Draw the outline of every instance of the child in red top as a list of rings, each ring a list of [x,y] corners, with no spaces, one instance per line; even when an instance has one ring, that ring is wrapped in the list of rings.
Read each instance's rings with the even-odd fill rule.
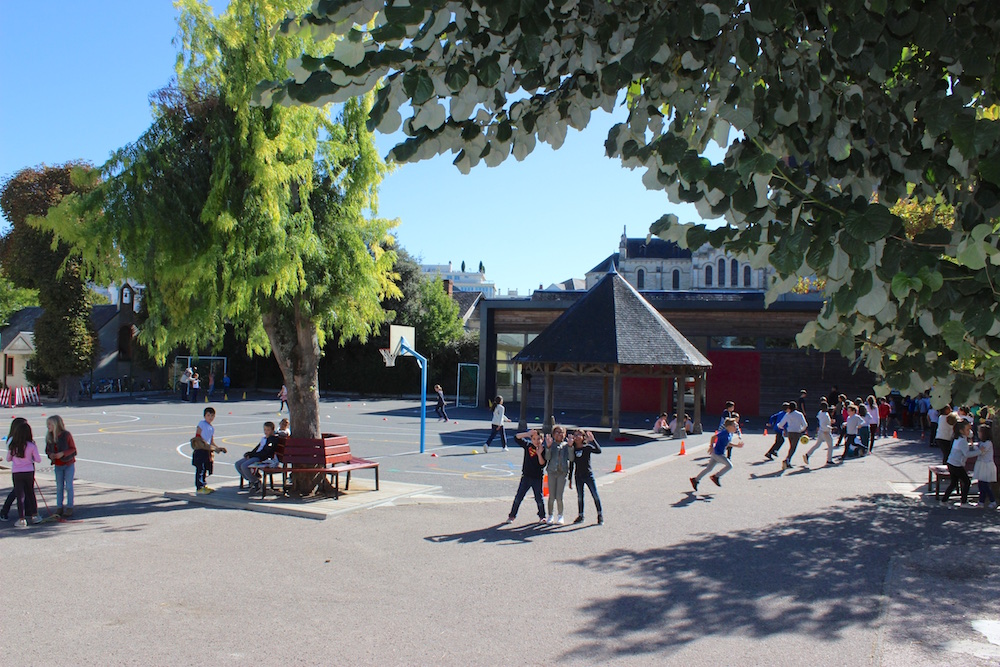
[[[57,415],[47,417],[46,423],[47,431],[45,453],[51,461],[54,467],[56,483],[56,516],[73,516],[74,496],[73,482],[75,474],[75,461],[77,450],[73,436],[66,429],[63,419]],[[65,510],[63,505],[64,493],[66,500]]]

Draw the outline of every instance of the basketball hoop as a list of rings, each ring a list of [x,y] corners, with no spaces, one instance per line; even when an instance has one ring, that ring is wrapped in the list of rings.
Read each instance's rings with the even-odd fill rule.
[[[393,353],[390,348],[379,348],[379,351],[383,358],[385,363],[386,367],[394,367],[395,360],[397,355]]]

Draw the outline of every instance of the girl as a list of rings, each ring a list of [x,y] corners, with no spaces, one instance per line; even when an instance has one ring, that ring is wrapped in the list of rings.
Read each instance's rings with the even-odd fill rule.
[[[942,503],[946,504],[956,487],[960,487],[961,499],[961,506],[968,506],[968,495],[971,484],[971,480],[965,468],[966,461],[970,458],[975,457],[979,454],[979,450],[969,445],[968,439],[971,432],[971,424],[963,419],[959,419],[954,430],[955,438],[947,463],[950,474],[950,482],[942,499]]]
[[[499,433],[501,442],[503,446],[502,448],[505,452],[508,448],[503,423],[510,420],[505,417],[505,409],[503,405],[503,398],[498,395],[494,400],[495,407],[493,413],[491,424],[491,432],[489,437],[484,444],[484,452],[488,453],[489,447],[497,433]]]
[[[30,427],[26,421],[14,426],[12,435],[8,442],[8,452],[5,460],[12,463],[12,477],[17,500],[19,518],[15,525],[19,527],[27,527],[26,517],[30,517],[31,524],[36,524],[42,522],[37,513],[37,503],[34,492],[34,464],[42,462],[37,447],[33,441]]]
[[[596,487],[596,482],[591,465],[591,454],[601,454],[601,447],[596,441],[592,432],[579,430],[573,434],[571,460],[569,470],[569,488],[572,488],[574,472],[577,485],[578,504],[579,516],[574,520],[574,524],[584,522],[584,486],[589,487],[597,512],[597,523],[602,526],[604,522],[601,502]]]
[[[851,447],[857,443],[855,441],[858,437],[859,430],[864,426],[864,418],[858,414],[858,406],[852,403],[848,403],[846,409],[848,415],[844,423],[843,430],[845,436],[844,443],[844,449],[840,457],[841,461],[847,458],[847,454]]]
[[[437,402],[435,407],[435,411],[439,418],[440,419],[446,422],[448,421],[448,416],[445,409],[446,403],[442,388],[439,384],[435,384],[434,389],[437,396]]]
[[[858,443],[862,448],[862,455],[869,453],[870,437],[871,430],[868,413],[867,406],[859,401],[857,409],[857,416],[862,419],[862,423],[858,425],[857,435]]]
[[[290,437],[290,423],[288,418],[284,418],[279,421],[279,426],[275,434],[280,437]]]
[[[979,504],[987,506],[991,509],[997,508],[996,498],[991,487],[997,480],[997,468],[994,461],[994,448],[990,438],[990,428],[984,424],[979,427],[978,433],[980,442],[978,446],[979,454],[974,469],[974,477],[977,481],[979,493]]]
[[[77,450],[73,437],[66,429],[62,418],[57,415],[47,417],[46,424],[47,430],[45,452],[54,466],[57,492],[56,497],[57,508],[54,513],[58,516],[72,516],[74,504],[74,491],[73,484],[75,473],[75,461]],[[64,490],[66,499],[65,510],[63,506]]]
[[[286,385],[283,384],[277,395],[281,403],[279,409],[279,415],[287,406],[287,401],[288,393]]]
[[[874,443],[880,427],[880,419],[879,410],[874,395],[869,395],[866,400],[867,405],[865,406],[867,412],[866,419],[869,429],[869,441],[866,443],[870,452],[873,451]]]
[[[546,520],[548,524],[564,524],[564,507],[563,496],[568,477],[570,458],[570,447],[565,438],[566,434],[564,428],[560,426],[554,426],[551,435],[545,438],[546,446],[545,456],[549,487],[548,510]],[[558,514],[553,513],[554,508],[558,510]]]
[[[12,489],[9,493],[0,511],[0,520],[7,521],[9,516],[9,511],[17,497],[17,493],[16,489]],[[8,435],[5,439],[6,443],[10,443],[12,437],[16,426],[21,423],[26,423],[25,419],[21,417],[15,417],[12,421]]]
[[[198,395],[200,388],[200,375],[195,371],[191,377],[190,381],[191,395],[191,402],[197,403]]]

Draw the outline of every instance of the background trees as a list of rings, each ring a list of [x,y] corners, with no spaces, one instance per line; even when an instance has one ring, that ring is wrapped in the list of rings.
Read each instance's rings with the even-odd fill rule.
[[[31,300],[31,294],[35,294],[43,312],[35,322],[33,369],[36,380],[57,382],[59,401],[74,400],[78,392],[77,378],[91,370],[98,351],[96,333],[90,319],[92,293],[85,281],[80,257],[65,243],[54,243],[52,234],[34,228],[28,221],[35,216],[43,216],[65,197],[87,191],[87,186],[73,180],[72,170],[85,165],[69,163],[61,166],[22,169],[7,180],[0,189],[0,206],[11,226],[0,245],[3,271],[13,284],[29,292],[6,289],[13,300],[8,307]],[[77,224],[78,220],[67,217],[66,226]]]
[[[803,275],[824,279],[829,300],[821,316],[801,333],[798,342],[857,356],[901,392],[933,386],[937,400],[994,401],[1000,384],[997,294],[1000,128],[997,122],[1000,5],[967,0],[915,3],[904,0],[803,0],[792,5],[776,0],[550,2],[410,0],[407,4],[332,1],[284,24],[287,32],[333,31],[349,36],[352,59],[302,57],[289,78],[267,80],[258,91],[262,104],[338,100],[383,82],[370,116],[370,125],[388,133],[401,127],[407,137],[390,155],[400,163],[451,151],[460,170],[527,156],[539,140],[559,148],[569,127],[583,128],[594,111],[627,102],[630,118],[610,130],[606,153],[645,173],[644,183],[676,200],[694,203],[703,217],[725,220],[716,230],[665,216],[651,225],[651,232],[696,248],[705,242],[749,255],[754,266],[772,265],[778,273],[769,298],[792,288]],[[889,206],[902,199],[953,207],[955,224],[909,230]],[[726,152],[717,163],[704,155],[712,141]],[[379,10],[378,26],[367,24]]]

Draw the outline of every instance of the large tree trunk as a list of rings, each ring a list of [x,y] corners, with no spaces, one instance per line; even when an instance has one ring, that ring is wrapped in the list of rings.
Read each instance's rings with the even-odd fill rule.
[[[289,416],[291,433],[297,438],[320,438],[318,371],[320,350],[316,325],[303,313],[300,301],[296,300],[290,312],[278,306],[263,315],[263,326],[268,336],[274,356],[278,364],[288,391]],[[292,491],[302,495],[308,495],[320,485],[325,490],[325,478],[318,475],[296,474],[292,476]]]
[[[62,403],[73,403],[77,401],[79,392],[79,380],[78,376],[69,375],[59,376],[58,383],[58,389],[57,402]]]

